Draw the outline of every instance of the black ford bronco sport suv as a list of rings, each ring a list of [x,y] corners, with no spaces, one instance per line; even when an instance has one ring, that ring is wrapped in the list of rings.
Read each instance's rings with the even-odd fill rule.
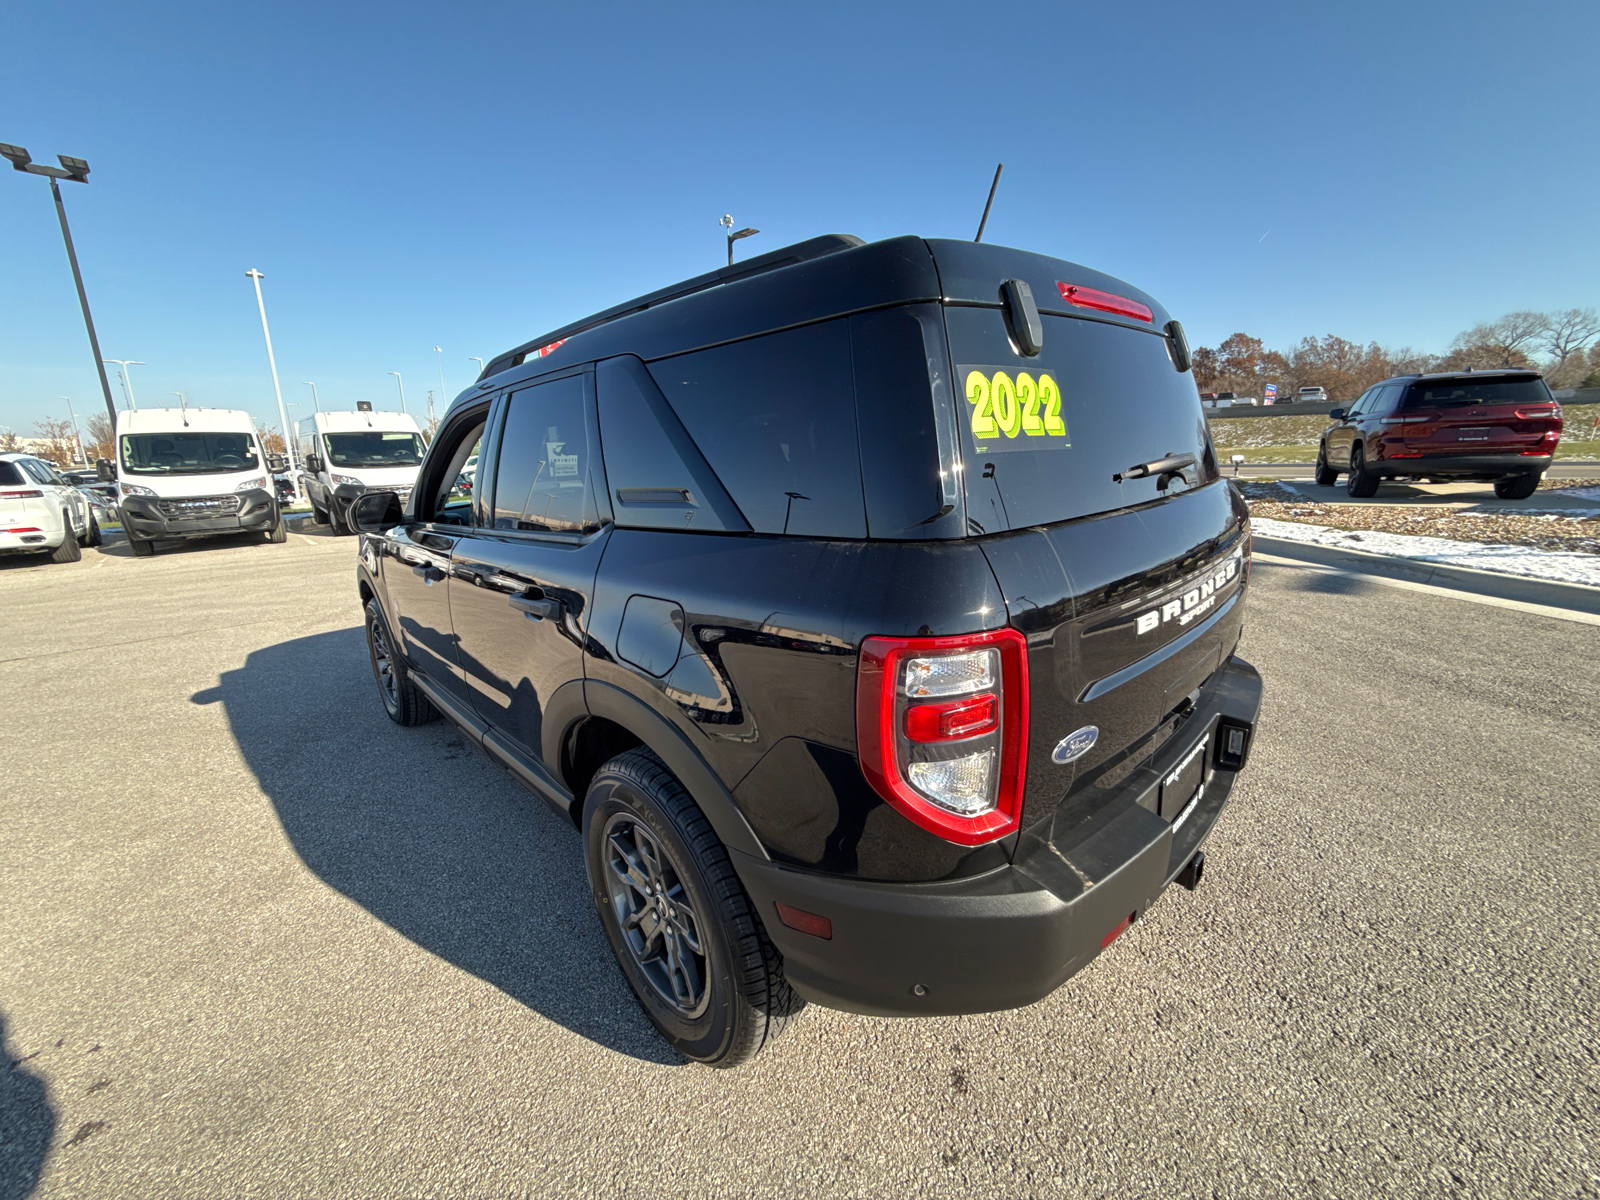
[[[1262,695],[1259,673],[1236,656],[1250,561],[1247,508],[1218,470],[1179,325],[1145,294],[1092,270],[1027,252],[954,241],[823,236],[625,303],[497,357],[444,417],[405,509],[392,492],[358,500],[359,580],[373,668],[388,715],[404,726],[444,713],[584,835],[592,898],[624,974],[656,1027],[688,1058],[723,1067],[748,1059],[808,1000],[853,1012],[906,1016],[970,1013],[1031,1004],[1086,966],[1175,880],[1198,883],[1203,845],[1246,761]],[[470,496],[453,487],[471,454],[481,455]]]

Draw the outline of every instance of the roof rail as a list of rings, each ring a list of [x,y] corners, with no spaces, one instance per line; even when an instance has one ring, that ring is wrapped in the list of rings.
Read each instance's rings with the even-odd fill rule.
[[[482,380],[521,364],[538,350],[609,322],[700,291],[794,264],[820,258],[865,244],[862,238],[843,234],[828,234],[784,247],[731,266],[701,275],[624,302],[527,342],[489,361],[478,378]]]

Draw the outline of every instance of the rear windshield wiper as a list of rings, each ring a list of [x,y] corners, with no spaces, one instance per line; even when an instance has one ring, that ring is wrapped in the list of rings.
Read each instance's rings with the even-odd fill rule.
[[[1165,491],[1173,477],[1181,477],[1188,484],[1187,470],[1198,465],[1195,456],[1189,452],[1169,456],[1132,466],[1123,472],[1112,475],[1113,481],[1119,483],[1128,480],[1157,476],[1157,490]]]

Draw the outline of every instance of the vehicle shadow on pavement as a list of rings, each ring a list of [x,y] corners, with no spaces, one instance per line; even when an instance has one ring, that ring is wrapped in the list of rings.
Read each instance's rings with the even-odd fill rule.
[[[40,1077],[25,1068],[23,1060],[13,1059],[5,1045],[5,1017],[0,1013],[0,1200],[23,1200],[35,1191],[50,1149],[57,1121],[48,1099],[46,1085]]]
[[[686,1064],[659,1037],[637,1006],[590,906],[581,840],[576,831],[515,782],[445,720],[410,729],[395,726],[384,714],[373,681],[361,627],[296,639],[252,652],[239,670],[223,673],[220,686],[193,695],[195,704],[222,703],[239,748],[273,806],[294,850],[318,878],[433,955],[482,979],[552,1022],[611,1050],[663,1065]]]

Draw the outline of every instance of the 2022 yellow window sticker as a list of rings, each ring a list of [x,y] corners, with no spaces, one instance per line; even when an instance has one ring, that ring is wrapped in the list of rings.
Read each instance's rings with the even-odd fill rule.
[[[969,426],[975,446],[980,452],[1070,447],[1070,435],[1061,413],[1062,398],[1059,385],[1049,372],[1013,372],[1004,368],[971,366],[958,369],[964,388]]]

